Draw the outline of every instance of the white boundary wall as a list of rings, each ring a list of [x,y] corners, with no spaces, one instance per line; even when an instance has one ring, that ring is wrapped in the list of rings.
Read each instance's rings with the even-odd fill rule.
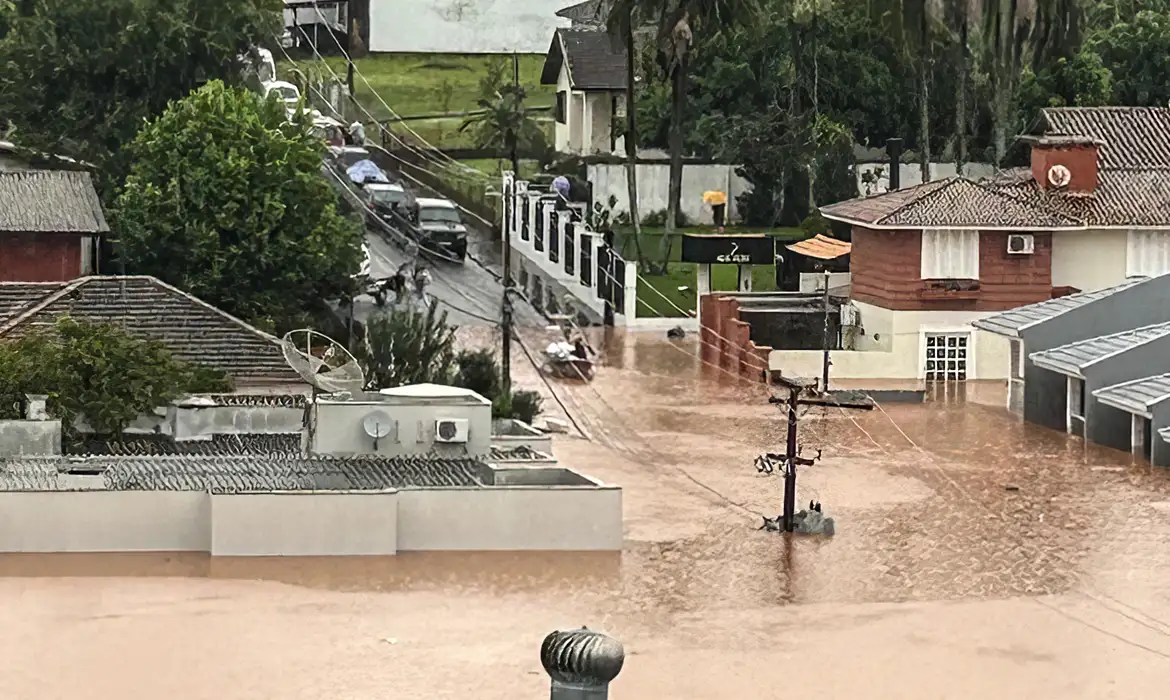
[[[620,551],[623,535],[621,488],[614,486],[505,486],[481,488],[419,489],[373,492],[285,492],[212,495],[202,492],[127,491],[0,492],[0,552],[117,552],[182,551],[205,552],[218,556],[325,556],[392,555],[400,551],[486,550],[505,551],[529,550]]]
[[[556,12],[574,4],[573,0],[369,0],[369,50],[373,52],[481,54],[545,54],[550,46],[554,29],[571,25],[568,19],[557,17]]]

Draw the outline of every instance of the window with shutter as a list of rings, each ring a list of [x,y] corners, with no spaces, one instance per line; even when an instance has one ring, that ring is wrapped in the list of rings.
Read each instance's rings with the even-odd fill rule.
[[[925,280],[954,280],[979,280],[979,232],[975,230],[941,229],[927,229],[922,232],[921,261],[921,278]]]
[[[1128,232],[1127,241],[1126,271],[1127,277],[1153,277],[1170,272],[1170,232],[1157,230],[1130,229]]]

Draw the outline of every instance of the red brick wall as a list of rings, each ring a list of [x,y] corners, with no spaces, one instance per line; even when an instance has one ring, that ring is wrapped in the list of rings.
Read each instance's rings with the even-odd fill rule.
[[[850,263],[853,300],[895,310],[947,310],[1000,311],[1048,299],[1052,296],[1051,273],[1052,233],[1033,233],[1035,252],[1030,255],[1014,255],[1007,253],[1007,231],[983,231],[980,235],[979,290],[968,298],[937,299],[921,297],[925,282],[921,279],[921,231],[885,231],[853,227]]]
[[[750,380],[765,382],[768,365],[768,357],[772,348],[764,346],[758,346],[750,340],[750,325],[740,319],[739,304],[731,297],[718,294],[703,295],[700,301],[700,351],[705,367],[724,378],[730,378],[728,374],[737,374]]]
[[[1057,147],[1045,146],[1034,146],[1031,152],[1031,166],[1034,179],[1044,188],[1051,188],[1048,178],[1048,171],[1055,165],[1063,165],[1069,169],[1071,176],[1070,182],[1066,189],[1071,191],[1094,192],[1098,184],[1098,150],[1096,146],[1087,145]]]
[[[70,281],[81,275],[81,237],[67,234],[0,233],[0,281],[23,282],[37,282]]]

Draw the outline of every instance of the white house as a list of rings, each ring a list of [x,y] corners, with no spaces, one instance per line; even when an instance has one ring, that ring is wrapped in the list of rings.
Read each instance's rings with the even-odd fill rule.
[[[555,113],[555,147],[558,152],[584,155],[613,153],[617,145],[614,134],[614,121],[624,100],[626,84],[626,53],[623,47],[616,45],[605,31],[582,29],[558,29],[554,34],[541,75],[541,84],[557,86]]]

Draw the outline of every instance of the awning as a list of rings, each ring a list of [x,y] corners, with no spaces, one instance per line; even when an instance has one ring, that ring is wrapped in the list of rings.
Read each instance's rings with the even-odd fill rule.
[[[805,256],[825,260],[831,260],[849,254],[851,250],[851,243],[838,240],[821,234],[818,234],[812,238],[795,243],[787,245],[786,249]]]

